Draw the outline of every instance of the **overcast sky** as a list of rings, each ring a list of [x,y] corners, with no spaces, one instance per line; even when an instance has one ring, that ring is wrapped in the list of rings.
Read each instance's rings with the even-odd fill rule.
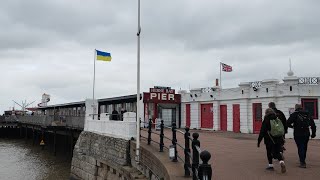
[[[221,61],[232,66],[234,71],[222,74],[223,88],[237,87],[240,82],[254,81],[273,78],[282,79],[289,70],[289,58],[292,58],[292,67],[296,76],[320,76],[319,66],[320,54],[320,0],[283,0],[279,1],[263,0],[161,0],[141,0],[141,84],[142,92],[155,85],[186,89],[212,86],[215,78],[219,77],[219,62]],[[27,0],[2,0],[0,7],[0,63],[1,67],[0,112],[13,107],[12,99],[19,102],[23,100],[36,101],[33,106],[40,102],[42,93],[51,94],[51,104],[79,101],[92,97],[93,67],[94,49],[110,52],[112,56],[112,62],[96,62],[96,97],[102,98],[133,94],[136,93],[137,31],[137,0]]]

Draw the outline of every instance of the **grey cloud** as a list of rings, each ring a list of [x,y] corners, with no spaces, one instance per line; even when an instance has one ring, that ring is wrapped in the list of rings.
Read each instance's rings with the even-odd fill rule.
[[[141,0],[141,91],[148,91],[149,87],[156,85],[170,86],[183,89],[212,86],[215,79],[219,77],[219,61],[232,65],[235,70],[231,73],[222,73],[223,87],[234,87],[244,81],[253,81],[271,78],[283,78],[288,70],[288,58],[293,60],[293,69],[298,76],[320,76],[318,69],[320,24],[317,20],[320,15],[318,9],[319,1],[295,1],[288,0],[276,2],[266,1],[220,1],[204,0],[200,2],[192,0],[181,0],[145,1]],[[97,48],[111,52],[113,61],[109,63],[97,62],[96,72],[96,97],[109,97],[136,93],[136,61],[137,1],[107,1],[103,0],[89,1],[66,1],[62,0],[52,1],[34,1],[9,0],[1,3],[0,12],[0,21],[2,29],[0,33],[0,64],[2,69],[0,72],[1,82],[6,85],[0,89],[0,112],[12,105],[12,99],[21,100],[27,97],[31,100],[40,100],[41,94],[45,92],[52,95],[52,103],[60,103],[83,100],[92,96],[93,49]]]

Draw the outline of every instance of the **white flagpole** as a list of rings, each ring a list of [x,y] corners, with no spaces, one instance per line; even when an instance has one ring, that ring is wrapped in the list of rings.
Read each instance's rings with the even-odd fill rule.
[[[137,116],[136,123],[136,144],[136,162],[139,163],[140,159],[140,116],[139,111],[140,107],[139,103],[140,99],[140,34],[141,30],[140,25],[140,0],[138,0],[138,24],[137,41],[137,103],[136,118]]]
[[[92,110],[93,108],[92,118],[94,121],[94,117],[95,111],[94,113],[95,105],[95,100],[94,102],[95,94],[95,70],[96,56],[96,49],[94,49],[94,59],[93,57],[94,61],[94,69],[93,84],[93,99]]]
[[[221,75],[222,68],[221,70],[222,63],[220,61],[220,88],[222,88],[222,84]]]

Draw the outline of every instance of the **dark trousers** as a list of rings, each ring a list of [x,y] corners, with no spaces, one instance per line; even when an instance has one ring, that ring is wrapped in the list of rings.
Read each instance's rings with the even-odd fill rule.
[[[270,164],[272,164],[272,160],[274,159],[278,159],[279,161],[283,160],[282,155],[280,153],[282,148],[282,144],[280,143],[272,144],[274,143],[268,143],[267,145],[266,143],[266,147],[268,162]]]
[[[300,163],[305,163],[306,156],[308,143],[309,139],[309,136],[296,136],[294,137],[298,150],[298,156],[299,154]]]

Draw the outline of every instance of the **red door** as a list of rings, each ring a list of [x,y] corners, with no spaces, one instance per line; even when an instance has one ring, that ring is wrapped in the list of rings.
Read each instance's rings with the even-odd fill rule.
[[[210,104],[201,104],[201,128],[213,128],[213,105],[212,103]]]
[[[186,104],[186,127],[190,127],[190,121],[191,123],[190,115],[191,117],[190,108],[190,104]]]
[[[233,104],[233,132],[239,133],[240,131],[240,105],[238,104]]]
[[[260,132],[261,127],[262,123],[262,104],[260,103],[254,103],[252,104],[253,110],[252,109],[253,115],[253,133],[257,133],[256,134]]]
[[[227,105],[220,105],[220,127],[222,131],[227,131]]]

